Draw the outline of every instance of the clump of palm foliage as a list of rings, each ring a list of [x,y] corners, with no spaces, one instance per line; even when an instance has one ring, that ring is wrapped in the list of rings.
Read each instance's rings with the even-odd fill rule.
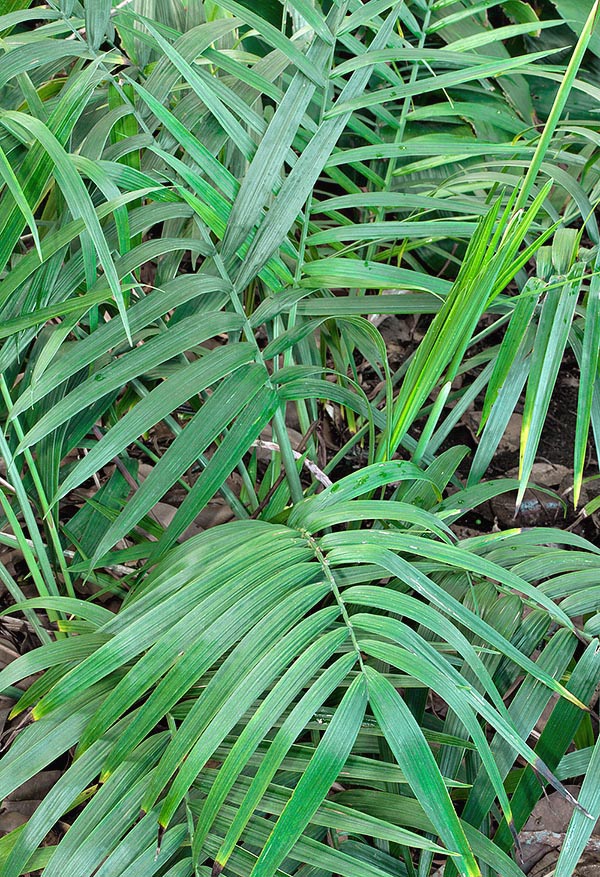
[[[594,211],[600,193],[597,1],[291,0],[170,0],[11,2],[0,4],[0,238],[1,544],[21,552],[23,576],[0,564],[9,609],[24,619],[37,646],[0,672],[0,690],[35,676],[18,700],[0,768],[0,800],[52,763],[65,771],[26,824],[0,840],[0,871],[6,877],[42,870],[44,875],[378,877],[521,875],[517,836],[545,789],[557,789],[574,807],[556,877],[571,875],[600,813],[599,748],[590,711],[600,673],[599,548],[566,529],[518,528],[458,540],[451,524],[501,492],[526,491],[563,357],[572,350],[580,372],[572,493],[579,500],[589,444],[600,445],[598,227]],[[422,319],[424,338],[397,371],[391,368],[375,314]],[[485,475],[512,413],[523,402],[520,478],[490,479]],[[450,443],[451,431],[476,399],[482,410],[477,453]],[[340,424],[340,449],[323,460],[316,427],[325,412]],[[174,487],[184,496],[168,526],[157,522],[152,509]],[[183,538],[210,502],[232,520]],[[291,417],[304,438],[299,450],[290,439]],[[150,438],[158,427],[170,438],[156,447]],[[578,802],[563,786],[580,780]],[[366,388],[361,363],[376,377]]]

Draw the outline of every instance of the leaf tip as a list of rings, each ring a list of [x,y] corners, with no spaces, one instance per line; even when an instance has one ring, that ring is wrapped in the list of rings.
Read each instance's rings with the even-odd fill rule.
[[[161,850],[162,841],[165,831],[165,827],[159,823],[158,829],[156,850],[154,860],[155,861],[157,860],[160,854]]]

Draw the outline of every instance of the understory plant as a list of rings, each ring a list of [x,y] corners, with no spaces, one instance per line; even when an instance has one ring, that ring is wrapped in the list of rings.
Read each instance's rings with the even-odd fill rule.
[[[62,775],[25,824],[0,839],[0,874],[204,877],[382,877],[522,875],[521,832],[542,794],[553,791],[573,807],[555,875],[571,876],[600,815],[596,699],[600,670],[600,548],[567,528],[532,527],[468,534],[456,522],[501,494],[525,497],[562,363],[570,355],[579,372],[571,494],[577,507],[600,446],[598,191],[598,0],[573,17],[567,0],[545,3],[412,0],[237,1],[17,2],[0,5],[0,418],[0,544],[18,559],[0,563],[6,614],[19,616],[33,646],[0,672],[0,689],[14,700],[0,763],[0,802],[52,764]],[[520,467],[516,478],[488,478],[491,461],[516,409],[522,412]],[[412,348],[395,362],[378,327],[386,315],[421,329]],[[453,440],[453,430],[473,407],[479,419],[476,452]],[[591,515],[600,503],[587,497],[580,516]]]

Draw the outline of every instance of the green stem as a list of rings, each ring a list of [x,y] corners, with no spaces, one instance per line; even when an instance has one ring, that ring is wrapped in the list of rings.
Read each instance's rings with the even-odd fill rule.
[[[360,668],[363,673],[365,668],[359,645],[344,601],[335,578],[331,569],[329,561],[312,535],[307,530],[301,530],[301,535],[305,538],[316,557],[331,588],[334,597],[339,608],[343,620],[348,630],[351,642],[357,656],[357,660]]]
[[[30,448],[24,448],[23,453],[39,499],[41,510],[49,532],[57,562],[62,574],[68,595],[72,597],[76,596],[67,565],[64,558],[63,549],[50,505],[46,496],[42,482]],[[4,376],[0,375],[0,389],[8,411],[12,410],[12,400]],[[11,420],[18,439],[21,443],[24,437],[24,432],[17,417]]]

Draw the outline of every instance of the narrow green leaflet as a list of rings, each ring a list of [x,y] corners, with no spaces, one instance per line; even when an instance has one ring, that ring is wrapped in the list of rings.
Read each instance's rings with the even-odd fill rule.
[[[13,336],[31,327],[42,325],[58,317],[71,316],[70,329],[85,316],[89,309],[110,299],[112,293],[106,288],[91,292],[71,300],[41,308],[37,308],[33,311],[11,320],[5,320],[0,328],[0,339]]]
[[[310,528],[309,522],[323,510],[334,510],[338,503],[343,503],[388,485],[408,481],[425,481],[435,485],[435,481],[413,463],[398,460],[373,464],[343,478],[321,492],[318,496],[309,498],[293,509],[288,520],[289,526]]]
[[[576,423],[574,457],[574,480],[573,503],[577,507],[582,485],[590,422],[592,415],[594,389],[597,385],[598,373],[598,351],[600,347],[600,275],[600,259],[595,259],[594,272],[590,279],[590,285],[587,299],[586,318],[584,324],[583,342],[580,366],[581,370]]]
[[[85,24],[88,39],[93,50],[98,50],[104,39],[109,25],[111,13],[112,4],[111,0],[94,0],[91,2],[87,1],[85,5]]]
[[[328,111],[327,117],[334,117],[339,114],[376,105],[388,100],[394,100],[428,92],[435,91],[480,79],[512,72],[526,72],[529,65],[552,54],[552,50],[528,54],[525,58],[522,57],[490,61],[475,67],[469,67],[460,71],[453,71],[436,76],[432,76],[427,82],[419,81],[380,90],[364,97],[362,96],[339,102],[335,107]]]
[[[480,430],[484,427],[499,393],[506,381],[513,363],[529,326],[543,287],[543,282],[535,278],[528,281],[518,298],[507,330],[505,334],[495,361],[493,373],[489,381],[481,415]]]
[[[535,753],[539,760],[554,770],[565,753],[581,721],[581,712],[565,699],[560,699],[555,705],[535,747]],[[592,640],[583,653],[570,675],[568,686],[584,703],[589,703],[597,685],[600,668],[600,653],[598,649],[598,640]],[[531,802],[538,799],[542,793],[537,763],[535,772],[529,765],[521,775],[512,799],[514,817],[517,830],[522,828],[531,811]],[[504,822],[499,826],[494,839],[499,846],[508,849],[512,844],[512,839]],[[587,818],[584,808],[562,787],[561,794]],[[543,774],[543,779],[548,780],[547,776]]]
[[[462,655],[475,673],[500,712],[505,716],[507,715],[503,702],[490,675],[482,661],[468,641],[453,624],[436,611],[430,607],[423,608],[421,602],[408,595],[370,586],[356,586],[344,590],[344,600],[351,604],[364,605],[390,612],[395,612],[400,616],[405,616],[424,625],[455,647],[458,653]],[[427,648],[424,641],[423,649]]]
[[[447,546],[417,537],[393,534],[389,531],[379,531],[371,530],[368,539],[357,539],[353,533],[339,533],[323,537],[320,541],[323,548],[327,550],[330,562],[335,563],[359,561],[378,564],[408,584],[460,623],[464,623],[486,641],[563,697],[583,710],[586,706],[562,685],[538,668],[536,664],[528,658],[491,626],[435,583],[415,566],[399,556],[378,546],[379,537],[403,543],[405,550],[439,559],[445,554],[449,557],[454,550],[451,546]],[[489,564],[488,570],[492,578],[501,579],[507,574],[495,564]],[[566,614],[561,612],[561,619],[568,629],[572,629],[572,623]],[[476,571],[470,560],[469,564],[462,562],[461,567]],[[491,571],[492,565],[497,571],[495,575]]]
[[[510,418],[518,403],[529,372],[530,364],[530,359],[528,355],[530,344],[526,342],[515,356],[507,374],[489,413],[474,456],[467,483],[468,487],[472,487],[484,477],[490,462],[504,434]]]
[[[556,877],[569,877],[574,873],[580,857],[594,829],[595,822],[600,816],[600,785],[597,778],[600,774],[600,740],[597,740],[582,784],[578,798],[579,804],[587,810],[588,815],[578,810],[573,812],[556,865],[555,873]]]
[[[58,40],[38,40],[35,45],[24,45],[14,48],[9,52],[4,52],[0,60],[0,87],[4,87],[12,79],[27,71],[32,70],[41,65],[64,60],[75,57],[91,58],[90,49],[84,44],[72,43],[66,46],[64,41]]]
[[[214,89],[211,89],[197,72],[180,54],[177,49],[163,38],[148,20],[144,20],[144,25],[156,40],[164,55],[168,58],[184,77],[186,82],[192,87],[206,106],[228,134],[232,141],[236,143],[247,159],[251,158],[254,151],[254,144],[248,133],[240,124],[230,111],[217,96]]]
[[[316,508],[311,512],[310,507],[303,509],[300,515],[296,514],[297,505],[293,511],[295,522],[312,533],[344,522],[368,520],[396,521],[415,525],[425,531],[430,531],[446,542],[451,542],[454,534],[438,517],[411,504],[389,500],[357,500],[350,502],[338,502],[333,506],[322,508]]]
[[[369,702],[376,718],[395,757],[440,836],[448,849],[460,854],[456,864],[461,874],[467,877],[479,877],[480,871],[471,848],[463,831],[432,753],[414,717],[396,690],[384,677],[371,667],[366,667],[365,672],[368,688]]]
[[[25,122],[31,122],[36,129],[49,134],[50,143],[54,143],[53,137],[61,143],[65,142],[77,121],[83,112],[92,90],[99,80],[99,74],[94,64],[70,81],[69,86],[62,91],[59,101],[47,122],[47,128],[35,118],[22,114]],[[30,206],[37,205],[54,171],[54,158],[45,150],[43,142],[35,141],[27,153],[20,171],[21,187]],[[0,267],[4,269],[21,235],[24,223],[21,211],[13,201],[11,193],[4,193],[0,203],[1,207],[0,216]]]
[[[25,221],[29,227],[40,259],[42,259],[41,246],[37,225],[35,218],[26,197],[16,176],[3,150],[0,147],[0,177],[4,182],[22,213]]]
[[[451,289],[451,282],[414,270],[351,258],[333,257],[303,264],[303,269],[306,279],[300,285],[311,287],[354,287],[372,289],[385,289],[402,288],[424,290],[432,293],[440,298],[446,295]],[[432,312],[438,309],[432,301]],[[378,303],[380,299],[375,299],[373,305]]]
[[[316,749],[313,757],[276,824],[262,851],[252,872],[252,877],[271,877],[293,847],[338,775],[354,744],[362,722],[367,702],[367,682],[360,675],[349,688]]]
[[[406,671],[418,678],[429,688],[444,698],[455,715],[457,726],[464,728],[475,744],[480,759],[490,778],[506,819],[516,837],[510,803],[497,766],[472,706],[476,706],[477,698],[472,698],[473,691],[464,681],[460,674],[453,671],[431,646],[424,647],[406,626],[402,632],[399,625],[386,619],[373,620],[370,616],[356,616],[356,627],[364,629],[369,633],[382,634],[398,642],[406,642],[406,648],[360,637],[359,642],[361,650],[378,659]],[[499,718],[503,735],[523,748],[519,736]],[[495,718],[489,712],[487,718],[494,724]],[[414,654],[416,644],[422,654]],[[486,701],[480,698],[479,702],[482,706]],[[531,753],[530,760],[536,760]]]
[[[576,264],[562,287],[547,289],[533,349],[522,422],[519,476],[522,482],[516,499],[519,508],[530,477],[542,430],[549,407],[551,394],[554,387],[565,349],[581,285],[583,268],[582,264]]]

